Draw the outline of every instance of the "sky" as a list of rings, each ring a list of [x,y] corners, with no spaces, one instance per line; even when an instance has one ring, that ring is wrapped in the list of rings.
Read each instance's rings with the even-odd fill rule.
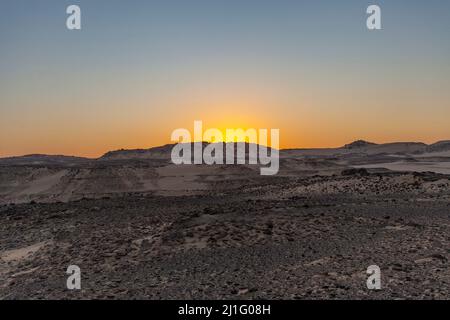
[[[360,139],[376,142],[419,141],[430,143],[450,138],[450,0],[394,0],[388,1],[370,0],[294,0],[60,0],[0,0],[0,157],[38,153],[97,157],[110,150],[152,147],[169,143],[172,131],[178,128],[193,130],[194,120],[202,120],[204,128],[280,129],[280,144],[282,148],[336,147]],[[366,9],[372,3],[381,7],[382,30],[371,31],[366,28]],[[66,8],[73,3],[81,7],[82,30],[66,29]]]

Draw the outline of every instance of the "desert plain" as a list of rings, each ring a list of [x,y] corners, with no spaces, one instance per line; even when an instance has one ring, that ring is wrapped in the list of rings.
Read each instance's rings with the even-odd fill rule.
[[[0,159],[0,299],[450,299],[450,141],[443,141],[430,145],[419,143],[374,144],[363,141],[357,141],[342,147],[330,149],[296,149],[280,151],[280,170],[276,176],[261,176],[256,165],[173,165],[170,160],[171,145],[143,150],[121,150],[110,152],[97,159],[60,156],[33,155]],[[366,269],[372,265],[380,266],[382,290],[368,290]],[[81,290],[68,290],[66,270],[70,264],[81,268]]]

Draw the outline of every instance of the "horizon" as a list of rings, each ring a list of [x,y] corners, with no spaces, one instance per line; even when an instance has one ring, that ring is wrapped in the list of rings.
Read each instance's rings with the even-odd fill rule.
[[[450,63],[450,42],[446,31],[450,29],[450,1],[376,1],[382,10],[382,30],[369,31],[366,26],[368,1],[348,0],[339,2],[327,0],[312,2],[287,0],[213,1],[202,0],[138,1],[70,1],[48,0],[36,2],[18,0],[6,2],[0,13],[0,41],[3,45],[0,63],[0,158],[32,154],[60,154],[96,158],[111,150],[133,149],[170,143],[170,133],[177,128],[190,128],[194,119],[201,119],[210,127],[223,131],[227,128],[275,128],[280,130],[280,149],[331,148],[344,145],[361,137],[365,140],[378,142],[421,141],[428,144],[450,138]],[[68,30],[66,8],[72,4],[80,5],[82,14],[82,30]]]
[[[144,151],[167,146],[172,146],[178,144],[175,142],[171,142],[160,145],[157,145],[149,147],[131,148],[122,148],[111,150],[106,151],[100,155],[92,157],[79,155],[75,154],[58,154],[36,153],[24,154],[16,155],[0,156],[0,159],[15,158],[25,157],[32,156],[58,156],[67,157],[84,158],[93,160],[98,159],[102,157],[111,152],[143,150]],[[347,145],[357,142],[362,142],[370,144],[379,145],[391,144],[400,143],[411,143],[424,144],[428,146],[442,142],[450,142],[450,139],[444,139],[428,143],[421,141],[401,141],[379,142],[370,141],[363,139],[356,139],[344,144],[339,146],[320,147],[302,148],[304,147],[282,148],[281,147],[277,150],[282,151],[294,150],[323,149],[336,149],[343,148]],[[228,142],[223,141],[219,142],[201,141],[201,143],[211,144],[218,143],[228,144],[229,143],[249,143],[242,141],[232,142],[228,141]],[[187,144],[191,144],[200,142],[199,140],[194,142],[184,142]],[[259,146],[263,146],[260,144],[255,142]]]

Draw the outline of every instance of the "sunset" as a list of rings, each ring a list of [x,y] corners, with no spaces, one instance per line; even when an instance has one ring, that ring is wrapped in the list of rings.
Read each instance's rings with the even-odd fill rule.
[[[169,143],[171,130],[189,126],[195,119],[201,119],[211,127],[226,128],[278,128],[282,131],[281,148],[337,147],[357,139],[379,142],[412,141],[431,143],[449,138],[450,92],[449,43],[441,41],[447,37],[449,4],[440,2],[438,7],[415,1],[406,15],[402,1],[385,2],[384,29],[371,34],[365,27],[365,1],[346,1],[340,4],[330,1],[311,2],[285,1],[281,7],[270,1],[203,1],[199,0],[162,2],[80,1],[83,11],[83,29],[75,31],[64,29],[66,1],[31,2],[20,0],[6,2],[2,11],[0,39],[2,43],[1,77],[0,157],[39,153],[98,157],[108,151],[121,148],[147,148]]]
[[[442,0],[0,0],[0,307],[3,300],[140,300],[151,317],[190,319],[259,319],[300,317],[310,300],[319,300],[321,304],[309,304],[314,316],[343,307],[347,315],[360,300],[450,300],[450,1]],[[138,309],[114,302],[105,307],[116,314]],[[333,303],[352,299],[352,304]]]

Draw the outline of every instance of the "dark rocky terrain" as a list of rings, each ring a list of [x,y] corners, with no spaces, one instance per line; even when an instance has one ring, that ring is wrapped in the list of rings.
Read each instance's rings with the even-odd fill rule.
[[[297,299],[450,299],[450,179],[443,175],[348,170],[332,176],[278,177],[213,182],[202,194],[177,196],[131,193],[96,199],[83,199],[68,202],[11,204],[0,206],[0,299]],[[380,266],[382,274],[382,291],[371,291],[366,288],[366,268],[374,264]],[[82,273],[82,291],[66,290],[66,270],[69,265],[79,265]]]

